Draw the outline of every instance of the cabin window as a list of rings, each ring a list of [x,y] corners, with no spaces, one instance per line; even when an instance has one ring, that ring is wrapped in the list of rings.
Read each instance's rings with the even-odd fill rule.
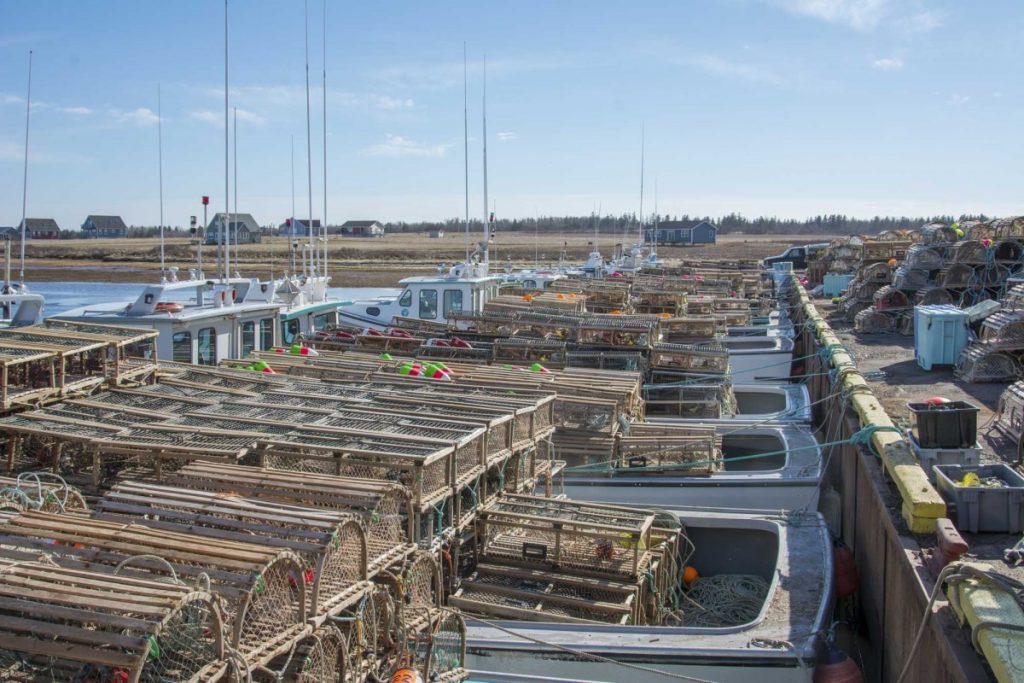
[[[536,281],[531,279],[523,280],[522,287],[528,289],[537,289],[537,285]]]
[[[411,290],[405,290],[401,296],[399,300],[399,307],[407,308],[411,305],[412,301],[412,294]]]
[[[261,350],[270,350],[274,345],[274,340],[273,319],[271,318],[260,319],[260,346]]]
[[[192,364],[192,337],[190,332],[183,331],[174,333],[172,339],[172,360],[175,362]]]
[[[463,308],[463,291],[449,289],[444,291],[444,314],[445,318],[449,318],[454,314],[462,313]]]
[[[316,332],[324,329],[329,325],[335,322],[333,314],[329,313],[325,313],[313,317],[313,328]]]
[[[420,291],[419,296],[419,317],[422,319],[436,319],[437,315],[437,291],[432,289],[425,289]]]
[[[198,344],[198,355],[197,364],[204,365],[212,366],[216,364],[216,330],[212,327],[200,329],[197,336]]]
[[[300,331],[300,322],[298,318],[293,318],[293,319],[282,321],[282,340],[284,345],[291,345],[299,335]]]
[[[243,358],[248,356],[255,350],[256,336],[255,321],[248,321],[241,324],[241,341],[242,343],[241,354]]]

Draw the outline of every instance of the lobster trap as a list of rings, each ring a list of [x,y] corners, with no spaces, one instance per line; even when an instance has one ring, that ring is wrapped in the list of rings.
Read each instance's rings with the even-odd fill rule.
[[[702,316],[685,316],[665,319],[661,321],[661,340],[668,343],[684,343],[689,341],[710,339],[726,333],[727,327],[725,316],[710,315]]]
[[[221,539],[213,540],[191,534],[155,529],[136,523],[123,523],[29,511],[15,516],[0,528],[0,546],[10,556],[15,553],[31,557],[41,552],[50,553],[56,563],[66,568],[88,567],[104,573],[140,579],[180,582],[197,585],[209,583],[209,591],[221,599],[229,645],[251,665],[262,663],[290,646],[305,630],[304,619],[307,612],[307,599],[301,559],[292,552],[261,545]]]
[[[581,321],[576,333],[576,340],[579,347],[604,348],[650,349],[657,339],[658,327],[658,320],[647,320],[640,318],[617,319],[613,318],[594,318]]]
[[[137,523],[157,529],[204,537],[260,544],[289,550],[302,560],[303,579],[310,593],[308,617],[319,620],[349,606],[368,588],[366,535],[360,523],[351,516],[328,510],[296,507],[229,494],[199,491],[139,482],[125,482],[117,485],[96,504],[95,518],[126,523]]]
[[[729,356],[727,348],[715,342],[707,342],[698,344],[669,344],[663,343],[657,344],[651,352],[651,368],[658,370],[669,370],[687,372],[715,374],[727,374],[729,370]]]
[[[533,567],[541,566],[577,572],[582,575],[636,578],[649,567],[650,534],[654,519],[653,514],[629,508],[523,495],[506,495],[483,510],[479,516],[478,553],[482,561]]]
[[[1016,355],[1009,352],[995,350],[984,344],[975,343],[968,346],[959,356],[954,367],[954,375],[965,382],[1010,382],[1015,381],[1021,377],[1021,364]]]
[[[178,486],[275,502],[291,506],[317,508],[353,516],[361,521],[366,536],[368,575],[373,576],[381,570],[403,559],[414,550],[415,515],[410,507],[410,495],[407,489],[397,484],[364,479],[358,479],[304,472],[287,472],[278,470],[203,462],[196,462],[183,467],[168,478],[168,482]]]
[[[735,399],[728,383],[715,383],[713,377],[706,380],[700,378],[701,384],[694,383],[688,378],[677,383],[655,384],[645,385],[644,391],[645,401],[645,411],[648,416],[665,416],[684,417],[696,419],[716,419],[734,414],[736,410]]]
[[[23,472],[14,477],[0,477],[0,511],[21,512],[28,510],[36,510],[53,513],[62,513],[67,512],[84,514],[89,512],[89,506],[78,489],[70,485],[62,478],[49,472]]]
[[[896,330],[897,323],[901,318],[896,312],[884,310],[869,309],[865,309],[856,314],[854,321],[854,328],[857,332],[865,334],[883,334],[890,333]]]
[[[337,627],[332,624],[325,624],[297,642],[288,653],[280,655],[265,666],[252,673],[252,680],[257,683],[278,683],[283,680],[292,683],[359,683],[359,673],[349,660],[350,653],[347,639]]]
[[[63,567],[47,562],[0,558],[0,591],[17,599],[6,598],[0,606],[0,670],[5,681],[63,680],[68,681],[114,680],[160,683],[167,681],[194,682],[211,678],[223,670],[224,647],[221,618],[216,600],[209,592],[152,580],[144,580]]]
[[[550,368],[563,367],[566,363],[567,345],[563,342],[511,338],[496,340],[493,346],[492,359],[494,363],[516,363],[531,364],[537,362],[541,363]]]

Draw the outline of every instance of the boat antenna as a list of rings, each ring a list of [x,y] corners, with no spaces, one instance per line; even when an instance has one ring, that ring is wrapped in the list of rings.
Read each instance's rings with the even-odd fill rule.
[[[323,5],[323,116],[324,123],[323,170],[323,180],[324,190],[323,203],[324,207],[322,224],[323,246],[323,255],[322,274],[326,279],[327,273],[328,254],[327,203],[327,108],[326,53],[327,35],[326,31],[327,15],[327,0],[324,0]]]
[[[657,259],[658,233],[659,221],[660,217],[658,213],[658,181],[656,176],[654,183],[654,218],[653,235],[651,252],[656,262]]]
[[[28,78],[28,85],[26,103],[25,146],[23,170],[22,222],[21,227],[20,262],[19,278],[23,288],[25,283],[25,265],[27,221],[26,213],[27,201],[27,183],[29,136],[29,127],[31,107],[31,92],[33,51],[29,49]]]
[[[489,252],[491,233],[491,225],[488,214],[489,209],[488,194],[487,138],[486,99],[486,55],[484,55],[483,66],[483,84],[482,107],[483,139],[483,196],[485,213],[483,217],[484,221],[484,244],[483,255],[485,264],[489,263]]]
[[[164,227],[163,202],[162,159],[162,108],[161,85],[158,83],[158,152],[159,184],[159,212],[160,260],[161,280],[166,282]]]
[[[225,281],[229,278],[230,266],[230,239],[225,240],[230,208],[229,167],[229,89],[228,85],[229,67],[228,36],[228,0],[225,0],[225,23],[224,27],[225,35],[224,74],[225,78],[224,97],[224,151],[225,211],[222,217],[219,234],[219,242],[223,245],[224,257],[224,269],[222,275]]]
[[[313,250],[313,221],[311,156],[311,130],[309,68],[308,0],[305,0],[305,64],[306,84],[307,152],[308,200],[309,217],[307,227],[309,256],[309,270],[308,275],[312,276],[315,271],[315,254]]]
[[[468,128],[468,73],[466,44],[464,40],[464,165],[465,187],[464,191],[465,201],[465,242],[466,262],[468,266],[470,258],[470,239],[469,235],[470,229],[469,196]]]
[[[233,107],[233,168],[234,202],[233,213],[229,225],[237,222],[238,210],[237,202],[238,200],[238,177],[237,150],[238,146],[237,133],[237,107]],[[238,228],[236,224],[235,241],[236,248],[235,253],[235,273],[238,273],[239,246]],[[228,241],[230,241],[231,235],[230,230],[228,232]],[[230,262],[229,264],[229,277],[230,275]]]
[[[539,212],[535,206],[535,270],[539,270]]]
[[[291,273],[295,274],[295,232],[296,228],[295,215],[295,170],[294,147],[294,134],[290,135],[291,143],[291,217],[289,223],[289,248]]]
[[[643,248],[645,241],[643,227],[643,210],[644,188],[645,149],[645,124],[642,122],[641,139],[641,162],[640,185],[640,202],[638,222],[639,228],[640,247]]]

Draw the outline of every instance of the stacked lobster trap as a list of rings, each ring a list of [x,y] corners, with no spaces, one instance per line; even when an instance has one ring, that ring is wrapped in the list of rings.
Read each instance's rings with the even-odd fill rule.
[[[466,612],[494,617],[563,622],[621,624],[657,624],[662,616],[660,597],[669,594],[665,587],[679,584],[682,568],[676,558],[683,536],[681,529],[671,530],[661,528],[653,511],[532,496],[507,496],[481,513],[477,541],[477,563],[474,572],[464,579],[448,602]]]
[[[1024,285],[1017,285],[1007,293],[1000,308],[982,321],[978,337],[967,346],[957,360],[954,370],[957,377],[969,382],[998,382],[1013,381],[1021,377],[1024,366]]]

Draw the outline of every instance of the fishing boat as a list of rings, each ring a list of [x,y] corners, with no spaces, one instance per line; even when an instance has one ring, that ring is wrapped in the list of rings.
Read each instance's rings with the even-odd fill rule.
[[[681,504],[704,508],[765,509],[816,509],[823,465],[821,448],[809,426],[763,426],[732,428],[716,425],[716,436],[721,442],[721,459],[714,468],[703,467],[699,472],[689,470],[673,471],[671,467],[645,471],[645,467],[567,467],[557,479],[568,497],[575,500],[658,507],[670,507]]]
[[[504,672],[508,674],[600,682],[640,681],[656,683],[680,680],[680,676],[721,683],[806,683],[816,660],[818,635],[828,628],[832,603],[832,543],[825,520],[816,512],[788,514],[699,510],[677,506],[670,513],[682,524],[693,549],[685,561],[699,573],[698,582],[721,577],[720,594],[711,594],[712,604],[702,607],[683,602],[683,614],[692,614],[692,623],[680,626],[627,626],[576,621],[555,616],[548,620],[522,621],[503,619],[480,621],[467,614],[466,667],[473,670]],[[746,604],[748,613],[722,626],[714,615],[733,610],[746,582],[734,576],[757,577],[748,581],[768,587],[764,597]]]
[[[736,383],[749,383],[763,381],[782,381],[789,378],[793,359],[794,339],[776,334],[763,336],[725,336],[717,341],[728,350],[731,376]]]

